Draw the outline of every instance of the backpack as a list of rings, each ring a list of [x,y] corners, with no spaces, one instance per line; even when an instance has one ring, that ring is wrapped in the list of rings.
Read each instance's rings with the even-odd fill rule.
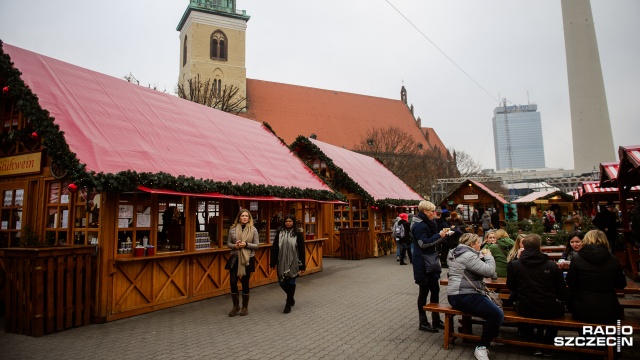
[[[394,230],[394,234],[396,238],[401,238],[405,237],[405,230],[403,224],[401,224],[398,222],[395,226]]]

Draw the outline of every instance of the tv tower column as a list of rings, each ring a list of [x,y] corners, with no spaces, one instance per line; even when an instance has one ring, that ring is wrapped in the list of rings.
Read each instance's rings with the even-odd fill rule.
[[[561,0],[564,30],[572,129],[574,161],[574,167],[577,173],[584,173],[589,172],[601,162],[611,162],[616,161],[616,157],[601,67],[590,2],[583,0]]]

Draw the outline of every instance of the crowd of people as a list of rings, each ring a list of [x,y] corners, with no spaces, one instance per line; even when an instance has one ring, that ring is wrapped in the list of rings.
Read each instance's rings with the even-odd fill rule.
[[[448,268],[447,300],[453,308],[484,320],[482,333],[474,351],[475,359],[489,360],[489,349],[504,320],[503,310],[487,296],[488,289],[484,278],[506,278],[506,285],[510,292],[509,299],[515,311],[521,316],[542,319],[560,318],[568,310],[576,320],[601,324],[613,324],[624,315],[615,291],[627,287],[626,279],[620,264],[612,252],[615,241],[610,233],[617,230],[613,208],[608,203],[604,214],[594,218],[592,223],[602,230],[580,231],[581,219],[575,212],[566,218],[573,223],[573,231],[569,234],[561,258],[556,262],[541,250],[542,240],[538,234],[519,234],[514,241],[506,231],[493,221],[488,211],[481,215],[475,209],[470,217],[471,224],[467,224],[458,212],[439,209],[430,201],[420,201],[417,214],[399,213],[392,227],[398,246],[397,260],[402,265],[412,264],[414,280],[418,287],[418,330],[436,333],[445,326],[438,312],[432,312],[430,321],[424,309],[427,302],[436,303],[440,302],[440,280],[443,268]],[[255,269],[254,252],[258,247],[258,234],[249,211],[242,208],[230,229],[227,244],[232,251],[226,268],[230,271],[231,295],[233,306],[229,316],[248,315],[249,277]],[[295,303],[296,279],[305,269],[305,252],[303,231],[297,226],[295,215],[284,216],[282,225],[276,231],[270,254],[270,268],[277,268],[278,282],[286,295],[284,313],[290,313]],[[517,334],[531,341],[552,344],[559,330],[551,326],[535,326],[520,323]],[[640,242],[640,212],[637,206],[632,212],[632,238]],[[553,211],[543,213],[545,225],[556,222]],[[550,350],[536,350],[536,355],[552,356]],[[242,307],[240,303],[238,282],[242,284]],[[483,231],[482,237],[477,234],[480,227]]]

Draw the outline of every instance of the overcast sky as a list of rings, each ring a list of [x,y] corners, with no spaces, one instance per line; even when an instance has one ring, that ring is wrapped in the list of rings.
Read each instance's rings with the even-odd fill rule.
[[[573,169],[573,159],[565,51],[560,1],[552,0],[388,0],[410,21],[405,20],[386,0],[289,0],[285,1],[237,0],[237,7],[250,15],[247,32],[247,74],[249,78],[397,99],[403,84],[423,126],[433,127],[447,147],[466,151],[486,168],[495,168],[491,117],[501,97],[514,104],[536,103],[541,114],[547,167]],[[0,39],[7,43],[119,78],[131,72],[144,84],[152,84],[173,94],[178,74],[180,45],[176,28],[189,0],[42,0],[18,1],[0,0]],[[615,146],[640,144],[640,118],[637,104],[640,92],[640,0],[592,0],[591,4],[600,54]],[[415,24],[425,37],[408,22]]]

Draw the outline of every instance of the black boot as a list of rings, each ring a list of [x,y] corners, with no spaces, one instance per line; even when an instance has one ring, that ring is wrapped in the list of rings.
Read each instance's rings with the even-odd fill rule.
[[[432,327],[435,329],[444,329],[444,322],[440,320],[440,317],[438,313],[432,313]]]
[[[419,330],[424,331],[435,333],[439,331],[435,328],[430,324],[429,323],[427,319],[426,313],[420,311],[419,316]]]
[[[289,285],[290,287],[290,306],[294,306],[295,304],[295,299],[294,297],[296,289],[296,284],[291,284]]]

